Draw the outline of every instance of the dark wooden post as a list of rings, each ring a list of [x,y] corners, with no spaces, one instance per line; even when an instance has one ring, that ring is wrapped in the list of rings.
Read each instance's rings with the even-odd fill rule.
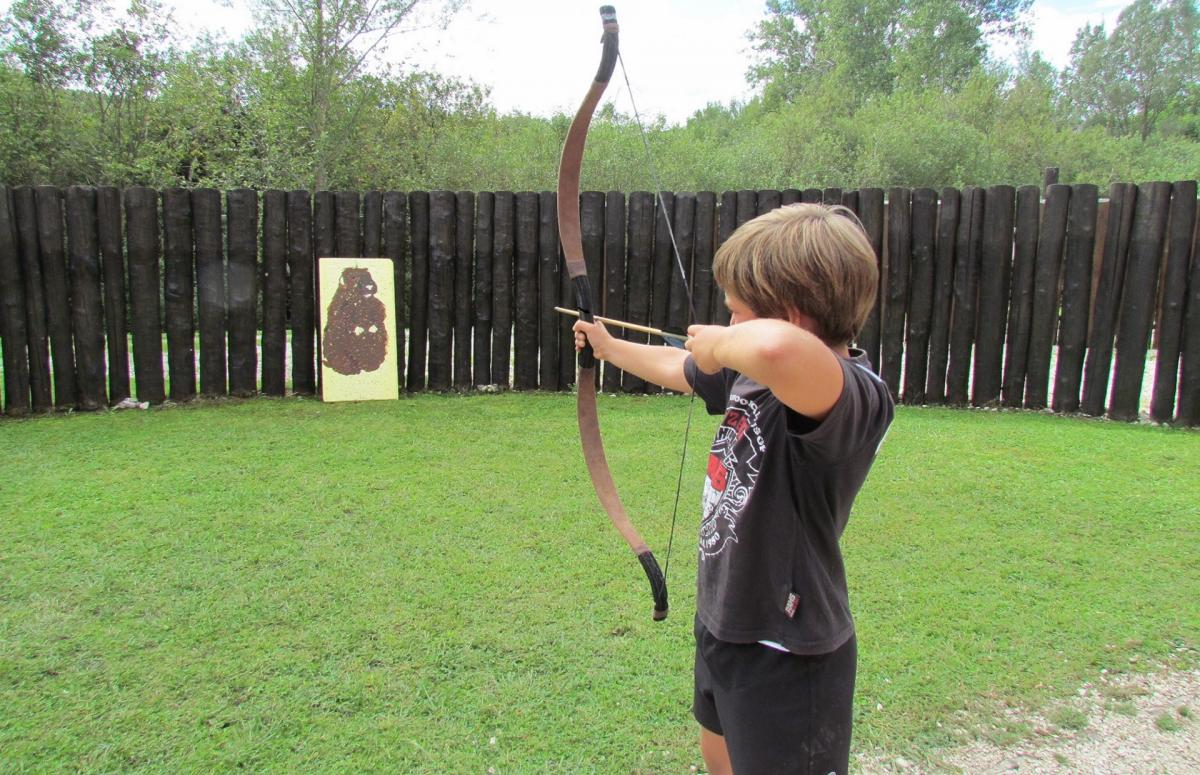
[[[0,185],[0,330],[4,335],[3,350],[5,401],[4,412],[11,416],[24,416],[30,412],[30,393],[28,347],[28,336],[25,314],[25,297],[21,273],[15,215],[8,186]]]
[[[1105,239],[1098,281],[1093,298],[1090,333],[1085,366],[1083,390],[1080,411],[1085,414],[1096,416],[1103,414],[1110,375],[1116,323],[1120,309],[1122,288],[1138,188],[1132,184],[1113,183],[1110,187]]]
[[[64,246],[62,200],[64,195],[58,187],[38,186],[34,188],[36,204],[39,249],[46,304],[47,324],[53,365],[54,407],[64,410],[74,408],[77,403],[76,371],[72,338],[70,291],[68,282]]]
[[[89,187],[74,186],[66,190],[66,213],[68,260],[70,276],[72,325],[74,333],[77,373],[78,405],[81,410],[98,410],[106,405],[104,346],[104,329],[102,307],[101,272],[95,190]]]
[[[543,390],[562,390],[563,322],[553,308],[561,302],[562,284],[560,265],[557,204],[555,192],[544,191],[539,195],[538,250],[538,281],[539,289],[537,302],[540,355],[538,386]],[[585,243],[593,236],[589,232],[597,229],[596,221],[603,218],[603,194],[596,192],[582,192],[581,197],[581,227]],[[601,304],[600,286],[594,286],[596,295],[594,304]]]
[[[453,382],[455,387],[462,390],[470,389],[472,374],[471,364],[472,332],[472,278],[475,207],[475,193],[460,190],[456,195],[455,255],[454,270],[454,373]]]
[[[200,360],[199,387],[201,394],[208,396],[226,395],[227,388],[226,262],[222,226],[221,193],[214,189],[199,189],[191,192],[191,200],[196,268]]]
[[[1075,413],[1079,407],[1080,386],[1089,316],[1091,281],[1098,203],[1098,188],[1090,184],[1078,184],[1072,188],[1067,219],[1066,248],[1063,271],[1062,316],[1052,409],[1060,413]]]
[[[286,271],[288,247],[287,242],[287,194],[281,190],[268,190],[263,193],[262,238],[263,269],[262,274],[263,301],[262,342],[262,390],[265,395],[282,396],[286,393],[286,375],[287,282]]]
[[[756,207],[757,215],[761,215],[774,210],[782,206],[782,196],[780,190],[770,189],[765,189],[757,191],[757,198]]]
[[[360,226],[360,197],[358,192],[346,191],[336,191],[334,195],[336,224],[335,243],[338,257],[350,258],[363,256],[362,247],[362,234]]]
[[[884,191],[878,188],[866,188],[859,191],[860,219],[875,254],[879,271],[879,289],[876,296],[876,300],[859,335],[857,344],[866,354],[870,362],[878,373],[881,368],[881,332],[885,271],[883,238],[884,234]]]
[[[696,238],[697,199],[693,193],[681,193],[676,196],[673,221],[677,252],[673,252],[671,267],[671,278],[666,331],[685,332],[691,318],[691,284],[694,280],[693,275],[693,262]],[[682,263],[682,274],[678,263]]]
[[[473,378],[475,386],[481,387],[492,384],[491,367],[492,343],[492,272],[495,196],[492,192],[480,192],[477,197],[474,231],[474,341]]]
[[[130,396],[130,386],[128,352],[128,337],[124,247],[121,198],[120,192],[115,187],[100,187],[97,191],[98,238],[102,263],[105,317],[108,363],[108,397],[110,403],[115,404]]]
[[[1111,419],[1132,421],[1138,418],[1142,383],[1144,378],[1146,357],[1155,310],[1163,247],[1165,241],[1171,189],[1170,183],[1155,182],[1140,187],[1126,268],[1122,306],[1116,344],[1116,362],[1108,414]]]
[[[311,197],[306,190],[292,190],[286,193],[286,214],[289,322],[291,336],[292,378],[292,390],[295,394],[312,395],[316,389],[314,340],[316,327],[315,308],[314,247],[312,229]],[[403,331],[396,334],[402,342]]]
[[[941,191],[941,205],[938,212],[937,238],[933,290],[933,310],[930,328],[930,337],[926,384],[926,402],[938,404],[945,402],[949,338],[955,255],[955,236],[957,231],[961,196],[957,189],[947,187]]]
[[[46,301],[38,243],[37,214],[33,187],[21,186],[11,193],[19,243],[21,270],[24,286],[26,325],[28,344],[32,409],[35,413],[50,411],[53,405],[50,364],[50,350],[46,319]]]
[[[737,215],[739,194],[735,191],[727,191],[722,194],[718,218],[717,233],[714,254],[734,232],[738,225]],[[714,276],[711,306],[712,314],[711,323],[718,325],[727,325],[730,319],[730,314],[724,299],[723,289],[719,287]]]
[[[412,191],[409,195],[411,262],[410,321],[407,385],[408,391],[420,391],[426,388],[426,364],[429,329],[430,257],[431,227],[430,219],[431,201],[429,192]]]
[[[701,192],[697,194],[696,206],[693,269],[693,296],[696,306],[697,319],[692,322],[708,324],[714,320],[713,305],[714,284],[712,272],[712,263],[714,258],[717,221],[717,200],[715,192]]]
[[[512,192],[502,191],[495,194],[493,254],[492,252],[492,316],[491,383],[503,387],[508,387],[510,383],[511,344],[513,328],[513,270],[515,259],[516,199]]]
[[[1195,228],[1197,205],[1197,181],[1181,181],[1173,184],[1170,209],[1165,273],[1163,277],[1161,311],[1158,323],[1159,338],[1150,415],[1154,422],[1164,423],[1170,421],[1175,409],[1185,306],[1192,237]]]
[[[912,192],[911,219],[911,290],[904,348],[905,370],[903,395],[905,403],[926,404],[926,383],[930,329],[932,320],[935,264],[934,260],[937,214],[937,194],[933,189],[921,188]]]
[[[516,204],[515,252],[516,256],[514,287],[513,387],[518,390],[532,390],[537,388],[538,370],[538,326],[537,291],[538,227],[539,197],[536,191],[517,192]]]
[[[604,254],[604,195],[598,192],[587,192],[581,196],[581,236],[585,262],[593,295],[593,305],[599,305],[603,310],[605,281]],[[596,367],[597,387],[599,387],[602,368]],[[553,227],[557,230],[557,215]],[[556,198],[552,197],[546,201],[554,202]],[[572,347],[572,356],[571,360],[575,360]]]
[[[162,335],[159,264],[160,258],[158,197],[155,191],[144,187],[133,187],[125,190],[125,196],[130,292],[136,392],[138,399],[157,405],[165,400],[164,382],[162,367]]]
[[[953,308],[951,325],[949,361],[947,375],[946,399],[949,404],[962,406],[967,404],[971,365],[971,354],[976,334],[978,278],[981,261],[984,191],[974,186],[963,189],[959,225],[955,238],[955,267],[953,285]]]
[[[905,321],[908,309],[909,274],[911,259],[911,190],[894,186],[888,192],[888,250],[885,272],[884,297],[880,359],[881,363],[880,376],[888,386],[894,398],[900,399],[900,379],[903,361]]]
[[[320,330],[321,322],[321,305],[328,305],[330,300],[320,298],[320,258],[337,257],[336,242],[337,223],[335,194],[330,191],[317,191],[314,195],[313,220],[314,262],[314,286],[313,291],[314,305],[317,312],[313,318],[317,336],[316,345],[317,364],[316,377],[318,394],[322,392],[322,360],[321,351],[324,332]]]
[[[162,192],[164,263],[164,306],[168,351],[169,395],[172,401],[181,402],[191,400],[196,394],[194,307],[195,290],[191,198],[189,190],[173,187]]]
[[[998,403],[1001,391],[1001,371],[1008,313],[1012,255],[1015,191],[1012,186],[998,185],[986,189],[984,200],[984,225],[979,276],[978,317],[972,402],[976,406],[990,406]]]
[[[455,196],[451,191],[435,191],[430,194],[430,224],[429,228],[428,321],[429,338],[428,389],[440,391],[450,390],[452,381],[452,357],[455,229],[456,225]]]
[[[228,266],[227,298],[229,387],[233,396],[253,396],[257,389],[258,353],[257,349],[258,255],[258,200],[256,191],[248,189],[238,189],[227,192],[227,244]]]
[[[623,192],[611,191],[606,194],[605,207],[605,281],[603,314],[614,319],[626,319],[625,295],[627,290],[626,267],[626,201]],[[602,380],[603,390],[613,394],[620,390],[622,375],[621,370],[605,362]],[[562,323],[567,341],[573,353],[573,338],[571,334],[572,320],[568,319]],[[624,330],[613,329],[609,331],[615,336],[623,336]],[[574,369],[573,359],[570,368]]]
[[[1200,426],[1200,218],[1198,216],[1191,240],[1191,267],[1184,320],[1179,389],[1175,418],[1176,424],[1187,426]]]
[[[653,195],[648,192],[633,192],[628,198],[628,260],[626,272],[628,320],[632,322],[645,325],[649,323],[650,311],[650,280],[656,207]],[[623,389],[627,392],[645,392],[646,382],[627,371],[623,376]],[[646,335],[628,330],[621,335],[631,341],[646,342]]]
[[[366,192],[363,196],[362,218],[363,222],[363,257],[384,257],[382,221],[383,198],[381,192],[373,190]]]
[[[1051,356],[1056,336],[1060,291],[1060,280],[1071,190],[1070,186],[1054,184],[1048,188],[1039,231],[1033,278],[1033,291],[1025,386],[1024,407],[1031,409],[1045,409],[1048,403],[1048,388]]]
[[[1011,299],[1007,328],[1007,345],[1005,349],[1004,374],[1002,401],[1005,406],[1018,408],[1022,404],[1029,346],[1035,262],[1036,258],[1040,204],[1040,189],[1035,186],[1024,186],[1017,190],[1016,220]]]
[[[407,349],[405,337],[408,330],[409,312],[407,275],[408,271],[407,253],[408,241],[408,199],[403,192],[389,191],[383,196],[383,254],[393,261],[394,295],[396,329],[394,339],[396,351],[398,386],[406,386]]]

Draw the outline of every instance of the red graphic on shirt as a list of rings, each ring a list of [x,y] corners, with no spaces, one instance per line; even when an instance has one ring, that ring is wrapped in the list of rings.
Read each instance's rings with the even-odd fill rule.
[[[702,558],[715,556],[723,552],[727,546],[737,543],[737,521],[748,500],[758,473],[758,462],[764,450],[763,441],[757,426],[757,405],[743,401],[728,410],[715,438],[708,463],[704,499],[704,513],[701,526],[699,547]]]

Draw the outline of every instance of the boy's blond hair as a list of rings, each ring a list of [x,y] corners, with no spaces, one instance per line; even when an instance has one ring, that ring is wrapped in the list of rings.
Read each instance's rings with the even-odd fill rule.
[[[788,320],[793,311],[809,316],[818,328],[813,333],[833,347],[851,343],[863,325],[876,299],[879,275],[875,254],[858,218],[846,207],[806,203],[784,206],[753,219],[737,229],[716,253],[713,266],[714,279],[726,291],[739,299],[758,317]]]

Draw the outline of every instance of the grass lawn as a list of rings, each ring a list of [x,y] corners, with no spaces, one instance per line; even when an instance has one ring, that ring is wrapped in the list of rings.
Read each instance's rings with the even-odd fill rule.
[[[460,396],[419,395],[392,402],[329,405],[303,399],[228,401],[166,409],[0,421],[0,770],[173,773],[242,769],[255,772],[685,772],[701,763],[690,713],[696,513],[708,442],[718,419],[697,415],[668,578],[673,612],[655,624],[643,571],[596,503],[578,448],[573,395],[512,394]],[[1195,664],[1200,635],[1200,437],[1197,432],[1032,414],[902,408],[844,536],[860,655],[854,746],[916,756],[995,729],[999,708],[1066,697],[1101,670],[1128,670],[1168,661]],[[604,397],[600,409],[610,461],[634,523],[664,562],[687,400],[676,397]]]

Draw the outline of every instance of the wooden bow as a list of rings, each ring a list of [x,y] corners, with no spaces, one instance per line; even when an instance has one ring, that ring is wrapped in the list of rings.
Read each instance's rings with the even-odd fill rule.
[[[566,266],[574,286],[580,318],[590,323],[593,319],[592,295],[584,257],[580,221],[579,182],[582,158],[591,118],[613,72],[618,54],[618,26],[613,6],[602,6],[600,10],[603,26],[603,53],[598,71],[568,131],[560,161],[557,195],[557,208],[559,231]],[[653,620],[665,619],[669,607],[665,577],[655,557],[630,521],[618,494],[605,455],[596,408],[595,359],[590,345],[586,345],[578,357],[577,412],[583,453],[595,491],[611,521],[637,556],[649,580],[654,601]]]

